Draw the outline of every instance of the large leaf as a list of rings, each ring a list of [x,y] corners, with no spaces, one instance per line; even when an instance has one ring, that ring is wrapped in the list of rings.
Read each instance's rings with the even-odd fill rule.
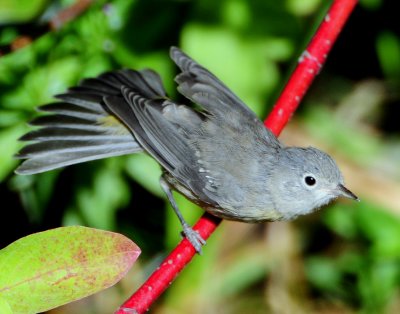
[[[46,0],[21,0],[17,1],[9,0],[2,0],[0,3],[0,24],[24,22],[28,21],[36,16],[41,12],[48,1]]]
[[[117,282],[125,275],[140,253],[140,249],[130,240],[121,234],[78,226],[71,226],[54,229],[30,235],[16,241],[0,251],[0,304],[0,308],[8,304],[11,308],[13,313],[32,313],[41,312],[84,297],[109,287]]]
[[[5,299],[0,298],[0,313],[5,314],[11,314],[13,313],[8,303]]]

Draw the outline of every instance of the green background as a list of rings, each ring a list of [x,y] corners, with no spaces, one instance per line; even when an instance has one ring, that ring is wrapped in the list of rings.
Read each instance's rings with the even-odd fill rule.
[[[126,156],[91,162],[33,176],[14,176],[13,171],[19,162],[12,157],[22,145],[17,139],[30,129],[25,123],[36,116],[35,107],[53,101],[52,96],[79,82],[83,78],[97,75],[103,71],[125,67],[140,69],[151,68],[159,72],[171,97],[180,101],[185,101],[176,91],[173,79],[177,71],[168,56],[169,46],[177,45],[219,77],[263,119],[274,103],[307,43],[325,14],[330,2],[319,0],[252,1],[236,0],[212,1],[97,1],[80,16],[56,31],[45,32],[48,19],[74,1],[23,1],[1,0],[0,5],[0,51],[7,52],[10,43],[22,34],[34,39],[31,45],[0,57],[0,197],[1,203],[0,248],[27,234],[64,225],[79,224],[123,233],[140,246],[143,253],[127,277],[118,285],[99,294],[57,309],[50,313],[112,313],[149,274],[180,239],[180,227],[158,184],[160,170],[157,164],[146,155]],[[400,309],[400,122],[400,28],[394,1],[365,0],[356,8],[322,70],[281,138],[287,144],[318,147],[333,155],[343,170],[347,186],[362,199],[360,203],[341,200],[317,213],[289,223],[267,223],[258,225],[224,222],[206,244],[203,255],[195,259],[152,309],[153,313],[398,313]],[[179,204],[188,220],[193,223],[203,212],[177,195]]]

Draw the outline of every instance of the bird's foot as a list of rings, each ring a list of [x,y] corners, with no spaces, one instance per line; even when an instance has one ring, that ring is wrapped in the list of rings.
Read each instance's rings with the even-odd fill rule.
[[[197,231],[193,230],[190,226],[186,225],[183,228],[183,234],[193,246],[198,254],[201,255],[202,253],[202,246],[206,244],[206,242],[200,235]]]

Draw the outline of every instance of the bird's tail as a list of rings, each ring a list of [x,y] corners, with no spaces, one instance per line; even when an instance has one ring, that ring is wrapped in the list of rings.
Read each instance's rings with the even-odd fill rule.
[[[15,170],[19,174],[34,174],[77,163],[108,157],[134,153],[142,150],[129,129],[116,117],[108,111],[103,99],[108,96],[122,96],[121,91],[122,86],[126,86],[146,98],[154,98],[167,97],[158,74],[150,70],[137,71],[129,70],[120,70],[105,73],[98,77],[84,80],[76,87],[71,88],[66,93],[55,96],[60,101],[39,107],[40,111],[51,113],[37,118],[29,124],[39,127],[23,136],[19,140],[32,142],[21,149],[15,157],[26,160]]]

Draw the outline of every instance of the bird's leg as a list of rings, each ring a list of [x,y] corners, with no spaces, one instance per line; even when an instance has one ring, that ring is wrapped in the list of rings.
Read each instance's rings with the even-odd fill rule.
[[[162,176],[160,179],[160,184],[168,199],[180,222],[183,228],[183,232],[185,236],[194,247],[198,254],[202,255],[202,247],[206,242],[200,235],[197,231],[193,230],[188,224],[183,217],[176,203],[169,185]]]

